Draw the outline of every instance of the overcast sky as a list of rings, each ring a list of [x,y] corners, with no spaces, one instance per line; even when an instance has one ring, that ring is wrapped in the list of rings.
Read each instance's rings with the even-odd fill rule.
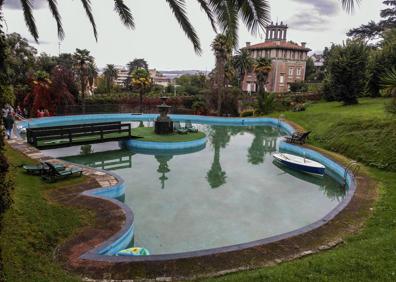
[[[194,0],[187,0],[189,16],[200,38],[203,51],[201,56],[196,55],[191,44],[178,25],[165,1],[155,0],[126,0],[132,11],[135,19],[136,29],[130,30],[123,26],[113,10],[113,1],[92,0],[94,14],[97,24],[99,35],[99,42],[95,41],[91,27],[79,0],[59,0],[59,9],[62,15],[66,38],[61,44],[61,52],[73,52],[77,48],[86,48],[93,54],[99,67],[109,64],[123,65],[135,58],[144,58],[148,61],[150,68],[156,68],[162,70],[185,70],[189,69],[210,70],[214,67],[214,58],[209,45],[215,36],[207,19]],[[346,39],[345,34],[349,29],[379,18],[379,10],[383,7],[382,0],[362,0],[361,4],[351,16],[341,9],[340,0],[270,0],[272,21],[285,21],[289,26],[288,40],[299,42],[306,41],[309,47],[315,51],[321,51],[332,42],[339,43]],[[40,35],[40,45],[33,44],[41,52],[58,55],[58,43],[56,25],[48,10],[45,0],[32,0],[35,6],[34,12]],[[5,15],[7,32],[17,32],[32,41],[32,38],[27,31],[19,4],[19,0],[5,0]],[[253,37],[243,26],[239,33],[240,48],[244,46],[246,41],[257,43],[263,41],[259,36]]]

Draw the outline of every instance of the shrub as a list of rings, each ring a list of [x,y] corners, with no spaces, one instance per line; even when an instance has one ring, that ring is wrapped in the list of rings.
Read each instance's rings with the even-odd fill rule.
[[[294,93],[299,92],[307,92],[308,90],[308,85],[305,83],[301,81],[297,81],[299,82],[290,83],[289,86],[290,84],[290,91]]]
[[[263,92],[261,93],[259,93],[257,98],[256,113],[259,115],[268,114],[272,112],[274,108],[275,98],[275,94],[271,93],[271,94]]]

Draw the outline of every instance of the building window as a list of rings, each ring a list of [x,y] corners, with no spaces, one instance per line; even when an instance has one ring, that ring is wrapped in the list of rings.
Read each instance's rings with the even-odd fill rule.
[[[294,69],[295,68],[291,67],[289,69],[289,76],[293,76],[294,74]]]
[[[302,68],[300,67],[298,67],[296,72],[297,76],[301,76],[302,72]]]
[[[284,74],[280,74],[280,76],[279,83],[282,84],[284,83],[285,79],[285,75]]]

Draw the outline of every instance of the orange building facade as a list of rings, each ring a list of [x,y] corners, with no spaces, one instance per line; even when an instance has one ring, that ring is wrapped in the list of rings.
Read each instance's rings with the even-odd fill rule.
[[[289,84],[295,82],[305,80],[306,63],[310,49],[306,47],[306,43],[302,42],[301,45],[287,40],[287,32],[288,26],[282,23],[272,24],[267,27],[266,34],[266,40],[265,42],[252,45],[248,41],[245,48],[249,50],[252,57],[255,59],[262,57],[270,58],[272,61],[272,70],[269,74],[266,89],[269,92],[275,92],[280,93],[289,91]],[[246,92],[256,92],[257,84],[256,75],[253,73],[249,73],[245,75],[242,85],[242,90]]]

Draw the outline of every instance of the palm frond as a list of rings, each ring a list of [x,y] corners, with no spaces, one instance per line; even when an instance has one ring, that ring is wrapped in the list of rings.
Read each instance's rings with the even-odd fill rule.
[[[240,17],[250,32],[256,34],[260,28],[264,28],[270,22],[270,7],[268,1],[269,0],[208,0],[210,6],[217,19],[218,24],[222,30],[222,32],[232,37],[230,39],[235,47],[238,41],[237,35],[238,33],[238,21]]]
[[[197,35],[186,14],[185,4],[185,0],[166,0],[170,7],[178,22],[184,31],[186,35],[190,40],[193,44],[195,52],[199,54],[202,52],[198,36]]]
[[[260,28],[264,29],[270,21],[270,6],[267,0],[238,0],[238,6],[240,9],[240,13],[243,21],[247,27],[250,32],[256,35]]]
[[[96,40],[98,40],[98,36],[97,31],[96,24],[92,13],[91,2],[90,0],[81,0],[81,2],[90,21],[93,29],[94,35]]]
[[[32,35],[35,41],[38,42],[38,36],[39,38],[37,27],[35,23],[35,20],[32,11],[33,6],[32,5],[31,0],[21,0],[21,3],[23,10],[25,22],[31,35]]]
[[[58,10],[57,5],[57,0],[47,0],[49,5],[50,10],[52,14],[56,21],[57,25],[58,38],[61,40],[63,40],[65,35],[62,24],[61,17]]]
[[[343,7],[346,11],[351,12],[354,10],[355,4],[359,5],[361,1],[362,0],[341,0],[342,4]]]
[[[396,93],[396,68],[393,68],[389,70],[381,77],[381,88],[382,88],[386,91],[392,94],[392,93]]]
[[[214,31],[217,33],[216,21],[214,17],[213,13],[208,4],[207,0],[197,0],[200,5],[202,9],[206,14],[208,17]]]
[[[114,0],[115,6],[115,10],[119,15],[123,23],[128,27],[132,29],[135,27],[134,20],[134,19],[130,10],[128,6],[126,5],[125,4],[123,0]]]

